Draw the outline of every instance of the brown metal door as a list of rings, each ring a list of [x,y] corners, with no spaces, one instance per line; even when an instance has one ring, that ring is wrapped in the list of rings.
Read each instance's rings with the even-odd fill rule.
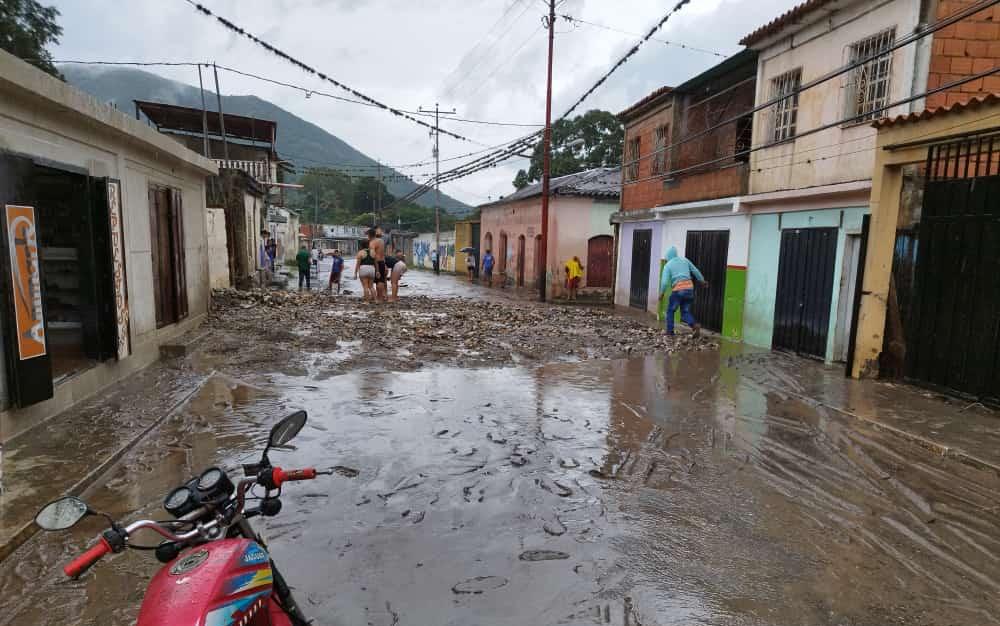
[[[722,332],[725,285],[729,240],[729,230],[719,231],[691,231],[687,233],[684,256],[700,270],[708,283],[708,287],[698,286],[695,291],[695,300],[691,311],[704,328],[717,332]]]
[[[585,281],[587,287],[606,288],[611,288],[612,278],[613,237],[606,235],[592,237],[588,243],[587,263]]]
[[[525,239],[524,235],[520,235],[518,241],[518,253],[517,285],[521,287],[525,286]]]
[[[153,276],[154,300],[157,328],[177,322],[177,308],[174,285],[175,277],[171,242],[172,234],[169,205],[169,190],[164,188],[150,187],[149,194],[150,230]]]

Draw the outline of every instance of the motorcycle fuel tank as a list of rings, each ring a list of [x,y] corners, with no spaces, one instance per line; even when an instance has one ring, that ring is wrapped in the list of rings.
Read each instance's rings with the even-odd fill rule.
[[[226,539],[186,549],[173,561],[167,564],[154,576],[146,592],[136,626],[175,626],[181,624],[195,626],[271,626],[269,606],[272,590],[273,575],[268,554],[259,544],[247,539]]]

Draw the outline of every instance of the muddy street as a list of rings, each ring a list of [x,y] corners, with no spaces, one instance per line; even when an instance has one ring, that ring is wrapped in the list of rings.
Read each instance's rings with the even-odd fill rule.
[[[175,486],[214,463],[232,471],[258,457],[271,424],[289,410],[306,409],[310,421],[291,449],[273,453],[275,464],[341,469],[312,482],[286,485],[282,514],[261,522],[272,555],[309,615],[322,625],[614,624],[618,626],[712,624],[798,625],[983,624],[1000,622],[1000,522],[996,505],[1000,479],[992,472],[957,461],[803,399],[802,366],[792,358],[756,353],[713,340],[668,342],[643,323],[603,310],[502,302],[460,292],[445,298],[418,298],[376,311],[349,297],[283,295],[218,297],[211,322],[193,338],[186,355],[156,364],[151,372],[172,372],[192,386],[191,398],[84,495],[92,507],[124,520],[163,517],[162,498]],[[122,626],[133,623],[146,585],[159,566],[149,553],[133,551],[104,560],[78,582],[66,582],[58,568],[90,544],[103,526],[90,519],[67,533],[41,533],[0,564],[0,588],[7,599],[0,624],[74,624]],[[486,332],[507,317],[531,328],[502,337]],[[141,384],[113,400],[125,409],[143,400]],[[250,346],[238,339],[259,328],[272,329]],[[468,312],[463,319],[428,314],[441,310]],[[571,334],[584,351],[560,350]]]

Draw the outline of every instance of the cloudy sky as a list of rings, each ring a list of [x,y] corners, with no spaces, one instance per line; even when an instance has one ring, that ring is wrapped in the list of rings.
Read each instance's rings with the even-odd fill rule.
[[[546,32],[540,23],[548,8],[544,0],[357,0],[200,0],[206,7],[330,76],[392,106],[412,110],[439,104],[464,118],[516,124],[543,124],[544,117]],[[196,11],[186,0],[45,0],[59,7],[64,34],[53,54],[58,59],[130,61],[210,61],[312,89],[338,93],[335,87],[303,72]],[[646,32],[675,2],[671,0],[562,0],[556,12],[608,28],[557,20],[555,49],[554,114],[560,115],[639,38],[626,33]],[[431,156],[431,140],[426,129],[382,111],[317,96],[306,99],[301,91],[224,73],[222,91],[232,95],[255,94],[317,124],[372,157],[393,165],[427,161]],[[738,39],[796,4],[798,0],[693,0],[666,23],[656,38],[728,55],[739,51]],[[581,106],[618,111],[662,85],[677,84],[722,60],[714,55],[652,40]],[[511,140],[533,131],[532,127],[486,125],[452,121],[446,127],[474,142],[442,137],[441,158],[459,156]],[[528,161],[518,159],[443,186],[450,195],[475,205],[510,192],[513,174]],[[169,78],[197,85],[195,68],[149,68]],[[402,170],[420,180],[433,168],[418,167]]]

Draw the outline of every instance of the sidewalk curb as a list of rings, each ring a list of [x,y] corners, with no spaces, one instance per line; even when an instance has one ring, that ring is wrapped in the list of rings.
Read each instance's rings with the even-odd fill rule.
[[[875,419],[856,414],[846,409],[824,403],[808,396],[785,390],[780,391],[786,394],[839,413],[850,418],[860,421],[880,431],[889,433],[920,446],[943,457],[958,461],[964,464],[980,470],[988,471],[1000,476],[1000,465],[983,459],[958,448],[948,446],[925,437]]]
[[[196,385],[168,410],[138,434],[115,451],[80,480],[65,491],[64,495],[78,496],[92,486],[110,469],[152,432],[187,404],[193,396],[197,394],[217,372],[213,370],[199,381]],[[4,561],[15,551],[41,530],[32,519],[15,532],[8,541],[0,546],[0,564]]]

